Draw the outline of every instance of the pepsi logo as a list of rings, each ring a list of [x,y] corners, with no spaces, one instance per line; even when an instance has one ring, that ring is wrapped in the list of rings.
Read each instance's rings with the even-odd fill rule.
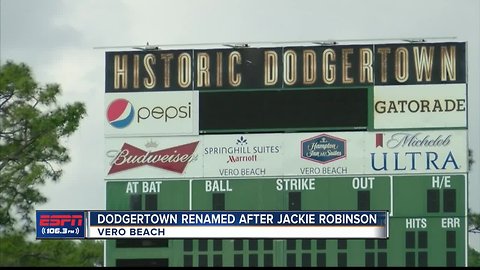
[[[116,99],[108,105],[107,114],[107,119],[110,125],[116,128],[123,128],[129,125],[133,119],[135,113],[133,105],[129,101],[125,99]]]

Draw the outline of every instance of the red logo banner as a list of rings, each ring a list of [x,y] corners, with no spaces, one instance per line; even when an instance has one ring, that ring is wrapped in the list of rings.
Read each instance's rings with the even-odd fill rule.
[[[375,147],[383,147],[383,134],[381,133],[377,133],[376,136],[376,143]]]
[[[110,174],[146,165],[152,166],[174,172],[179,173],[183,173],[188,163],[194,159],[193,153],[194,153],[199,141],[194,142],[169,148],[152,152],[148,152],[127,143],[124,143],[120,151],[111,163],[112,165],[108,173]]]

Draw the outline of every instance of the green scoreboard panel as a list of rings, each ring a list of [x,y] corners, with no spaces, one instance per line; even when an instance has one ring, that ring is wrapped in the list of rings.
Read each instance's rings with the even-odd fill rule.
[[[262,210],[389,211],[389,237],[385,239],[293,239],[280,235],[274,238],[256,239],[169,239],[163,238],[106,240],[106,266],[441,266],[467,266],[467,127],[466,43],[462,42],[416,43],[401,42],[388,44],[305,45],[281,47],[258,47],[132,51],[106,52],[105,89],[105,128],[106,150],[105,154],[106,210],[206,210],[213,211],[238,210],[249,211]],[[183,160],[171,165],[166,156]]]
[[[275,178],[162,180],[112,181],[107,182],[107,210],[320,210],[388,210],[390,214],[389,228],[390,234],[388,239],[284,239],[280,234],[278,238],[260,239],[130,239],[107,240],[107,265],[125,266],[142,265],[187,266],[457,266],[466,264],[466,175],[412,175],[408,176],[388,176]]]

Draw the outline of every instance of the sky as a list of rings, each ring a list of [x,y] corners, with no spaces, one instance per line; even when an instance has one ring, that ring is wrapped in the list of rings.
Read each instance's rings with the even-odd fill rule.
[[[105,209],[104,149],[104,100],[105,52],[121,46],[126,50],[138,45],[153,44],[206,44],[284,42],[331,40],[401,40],[411,38],[423,38],[434,42],[438,38],[454,38],[453,41],[467,41],[468,50],[468,145],[473,151],[474,164],[469,174],[469,206],[475,213],[480,213],[480,121],[479,67],[480,51],[480,0],[362,0],[225,0],[81,0],[77,1],[57,0],[0,0],[0,61],[3,65],[7,59],[26,63],[32,68],[36,80],[42,84],[53,82],[60,84],[63,91],[59,102],[68,103],[79,101],[86,103],[87,114],[76,133],[64,141],[72,161],[63,167],[64,173],[60,182],[48,184],[41,189],[50,201],[36,209],[65,210],[75,209],[96,210]],[[480,235],[470,237],[470,245],[480,251]]]

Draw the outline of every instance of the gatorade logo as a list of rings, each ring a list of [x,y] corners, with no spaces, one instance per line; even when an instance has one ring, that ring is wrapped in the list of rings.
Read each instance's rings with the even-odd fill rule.
[[[125,99],[116,99],[108,105],[107,114],[107,119],[110,125],[116,128],[124,128],[129,125],[132,121],[134,117],[135,113],[133,105],[129,101]]]

